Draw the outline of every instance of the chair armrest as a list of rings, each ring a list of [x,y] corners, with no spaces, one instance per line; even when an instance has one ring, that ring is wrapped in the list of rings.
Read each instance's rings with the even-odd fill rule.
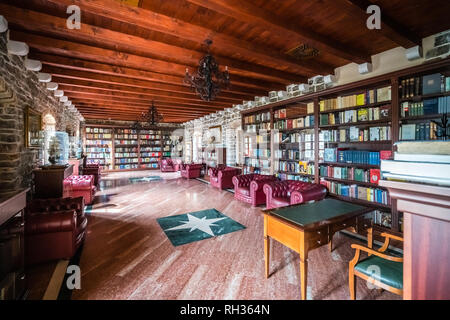
[[[359,259],[360,251],[363,251],[369,254],[372,254],[384,259],[396,262],[403,262],[403,258],[401,257],[396,257],[388,255],[370,248],[357,244],[352,244],[351,246],[352,248],[357,250],[354,259],[349,263],[354,266],[357,263]]]
[[[269,178],[260,179],[251,181],[250,186],[250,190],[257,191],[262,190],[265,184],[277,181],[277,178],[275,177],[270,178],[268,177]]]
[[[239,188],[240,187],[249,187],[253,177],[253,175],[237,175],[232,178],[232,181],[235,187]]]
[[[233,170],[223,170],[219,171],[219,173],[221,172],[222,173],[222,177],[227,177],[240,175],[241,171],[240,169],[235,169]]]
[[[392,239],[399,241],[402,241],[403,243],[403,238],[395,235],[384,232],[380,234],[382,235],[381,236],[385,238],[385,240],[382,247],[377,251],[380,252],[384,252],[388,249],[390,242],[391,238]]]
[[[30,214],[26,216],[25,221],[25,230],[26,234],[30,234],[51,233],[60,232],[71,231],[76,229],[77,218],[77,214],[75,210],[68,210],[66,211],[60,211],[48,213],[40,213]]]
[[[298,191],[296,190],[291,192],[291,204],[303,203],[314,200],[321,200],[325,197],[327,193],[327,189],[322,185],[312,185],[311,187],[304,190]]]

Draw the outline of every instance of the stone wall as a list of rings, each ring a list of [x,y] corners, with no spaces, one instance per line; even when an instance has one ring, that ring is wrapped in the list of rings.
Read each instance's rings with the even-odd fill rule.
[[[27,71],[24,65],[25,58],[8,54],[6,46],[6,32],[0,35],[0,196],[11,194],[20,189],[31,186],[31,172],[37,163],[38,151],[25,148],[24,125],[24,114],[26,107],[30,107],[43,115],[50,114],[56,119],[56,131],[76,130],[80,123],[78,118],[60,103],[46,88],[45,84],[38,81],[37,72]]]

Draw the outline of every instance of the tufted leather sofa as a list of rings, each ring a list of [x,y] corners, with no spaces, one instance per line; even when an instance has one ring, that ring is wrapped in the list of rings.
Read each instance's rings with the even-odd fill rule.
[[[201,174],[202,164],[186,164],[182,163],[180,166],[181,176],[188,179],[199,178]]]
[[[95,177],[91,175],[85,175],[75,176],[73,175],[66,178],[63,183],[64,185],[64,197],[70,197],[74,198],[82,196],[86,204],[92,204],[95,196],[96,188],[94,184]]]
[[[270,175],[250,174],[245,175],[238,175],[233,177],[232,181],[234,185],[234,195],[235,199],[248,203],[249,203],[253,206],[257,206],[266,203],[266,197],[263,191],[264,184],[270,182],[277,181],[276,177]]]
[[[327,195],[327,190],[323,185],[291,180],[286,180],[284,181],[272,182],[264,184],[263,189],[266,196],[266,205],[267,209],[271,209],[295,204],[299,204],[313,200],[322,200]]]
[[[234,176],[242,174],[241,173],[241,169],[237,168],[222,166],[221,167],[215,168],[210,168],[208,172],[209,173],[210,181],[210,185],[214,187],[218,188],[222,190],[225,189],[229,189],[233,188],[233,184],[232,179]]]
[[[48,261],[60,259],[70,259],[81,245],[84,240],[86,235],[87,219],[84,213],[84,200],[82,196],[77,198],[37,199],[28,203],[25,212],[25,260],[28,265]]]
[[[98,187],[100,182],[101,174],[101,167],[99,164],[91,163],[92,164],[87,164],[84,166],[82,171],[83,175],[90,175],[94,176],[94,185]]]
[[[178,171],[178,166],[171,158],[168,158],[160,160],[160,168],[161,172],[174,172]]]

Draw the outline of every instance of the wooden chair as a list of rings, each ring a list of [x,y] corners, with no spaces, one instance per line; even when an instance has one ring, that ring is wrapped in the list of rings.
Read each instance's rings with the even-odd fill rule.
[[[355,300],[356,296],[356,287],[355,276],[357,276],[376,286],[398,295],[403,295],[403,257],[397,257],[388,255],[384,253],[388,248],[391,239],[403,241],[403,238],[387,233],[382,233],[381,236],[385,237],[385,241],[382,247],[377,251],[361,245],[356,244],[352,244],[351,247],[356,249],[355,256],[349,263],[349,287],[351,300]],[[359,261],[361,251],[368,253],[368,257],[366,259]],[[381,271],[379,272],[374,272],[374,269]]]

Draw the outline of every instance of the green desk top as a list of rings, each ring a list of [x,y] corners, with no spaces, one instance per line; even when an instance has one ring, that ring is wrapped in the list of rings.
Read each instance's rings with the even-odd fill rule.
[[[304,228],[312,224],[318,223],[355,212],[366,212],[374,210],[363,206],[335,199],[328,198],[323,200],[312,203],[307,203],[293,206],[285,207],[269,210],[266,211],[273,215],[278,216]]]

